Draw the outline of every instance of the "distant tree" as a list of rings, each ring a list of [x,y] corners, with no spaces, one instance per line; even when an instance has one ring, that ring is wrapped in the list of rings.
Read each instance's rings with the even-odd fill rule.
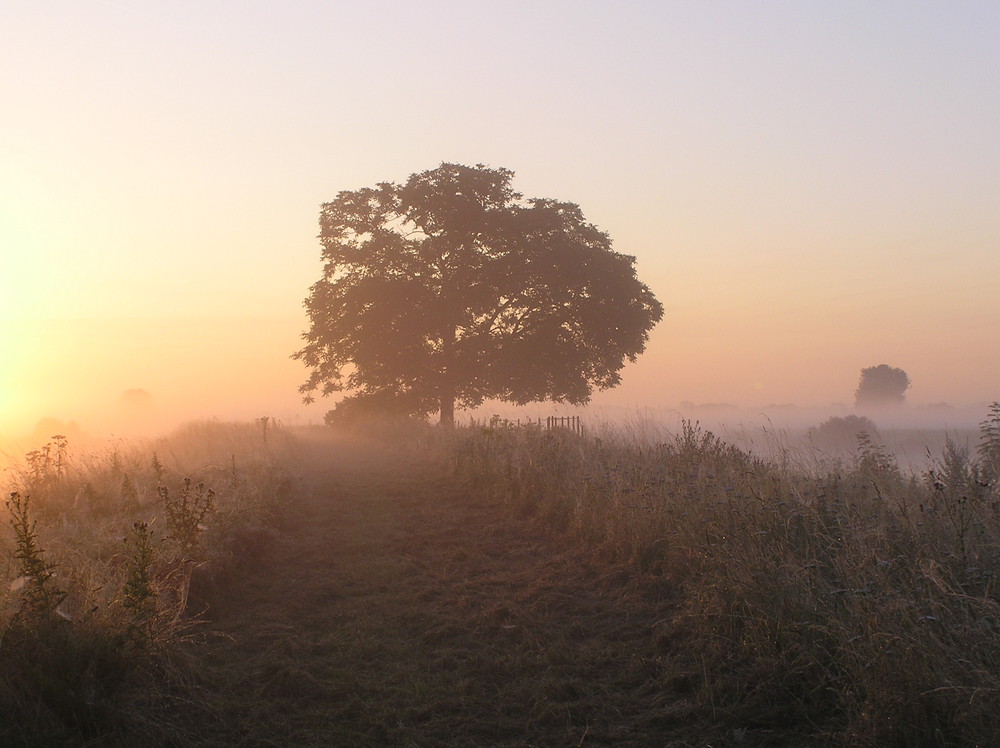
[[[31,443],[43,444],[53,439],[58,435],[75,442],[83,439],[85,435],[80,425],[74,421],[67,422],[51,417],[44,417],[37,421],[30,437]]]
[[[124,390],[120,396],[120,405],[125,409],[133,413],[150,411],[153,406],[153,397],[147,390],[137,388]]]
[[[885,364],[875,366],[862,369],[858,388],[855,394],[856,407],[898,405],[905,403],[905,391],[910,387],[910,381],[906,372],[902,369],[891,367]]]
[[[617,386],[625,361],[634,361],[643,350],[650,330],[663,316],[663,306],[636,276],[633,257],[613,252],[610,236],[588,223],[576,204],[540,198],[525,199],[511,188],[512,170],[445,163],[435,169],[411,175],[404,184],[381,183],[372,188],[340,192],[333,202],[323,204],[320,215],[323,273],[305,301],[310,321],[303,348],[292,355],[313,370],[300,390],[310,402],[314,393],[354,392],[337,408],[361,401],[421,415],[439,411],[441,424],[453,425],[455,408],[475,407],[489,397],[520,404],[548,399],[576,404],[587,402],[593,390]]]

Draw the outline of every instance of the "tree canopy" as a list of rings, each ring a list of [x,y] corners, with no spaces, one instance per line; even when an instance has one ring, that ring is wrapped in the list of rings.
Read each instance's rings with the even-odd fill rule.
[[[905,403],[905,391],[910,387],[910,381],[906,372],[899,368],[890,367],[886,363],[862,369],[858,387],[855,394],[855,401],[857,407],[874,406],[899,405]]]
[[[512,170],[444,163],[437,168],[412,175],[404,184],[390,183],[339,193],[334,201],[321,205],[320,220],[323,272],[305,300],[310,323],[303,348],[292,355],[312,370],[300,390],[309,402],[315,393],[352,392],[348,400],[424,416],[438,410],[442,424],[453,424],[455,407],[475,407],[490,398],[521,404],[545,399],[582,405],[595,390],[617,386],[625,361],[633,361],[644,350],[650,329],[663,317],[663,307],[647,286],[637,280],[633,257],[615,252],[609,235],[587,222],[577,204],[542,198],[526,199],[512,188]]]

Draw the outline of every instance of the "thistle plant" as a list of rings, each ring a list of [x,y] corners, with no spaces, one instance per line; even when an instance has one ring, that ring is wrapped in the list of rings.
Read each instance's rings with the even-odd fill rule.
[[[185,477],[182,488],[172,496],[167,486],[159,486],[157,490],[163,504],[171,540],[176,542],[185,553],[189,553],[197,546],[200,534],[204,528],[204,520],[214,509],[216,493],[213,489],[207,488],[201,481],[192,488],[192,480]]]
[[[856,463],[858,471],[875,484],[876,489],[881,488],[880,484],[886,482],[897,482],[902,480],[902,475],[895,457],[884,445],[877,443],[867,431],[861,431],[857,436],[858,446],[856,456]]]
[[[126,506],[136,506],[139,502],[139,497],[138,488],[133,480],[127,472],[123,472],[119,493],[122,503]]]
[[[154,557],[153,535],[147,522],[138,521],[133,524],[131,537],[124,540],[127,547],[127,577],[122,589],[122,605],[130,616],[129,632],[138,639],[144,641],[149,639],[151,626],[155,615],[155,602],[156,594],[152,585],[152,568]]]
[[[163,482],[165,472],[165,468],[155,452],[153,452],[151,460],[151,468],[156,485],[161,485]]]
[[[56,479],[60,479],[64,476],[66,468],[66,454],[68,443],[67,437],[60,435],[54,435],[51,439],[51,446],[53,467]]]
[[[980,425],[980,442],[977,449],[984,474],[995,486],[1000,479],[1000,402],[994,401],[989,408],[987,418]]]
[[[29,485],[35,488],[40,488],[62,478],[65,474],[67,466],[66,456],[68,443],[67,437],[60,435],[54,435],[42,448],[28,452],[25,456],[28,468],[26,477]]]
[[[986,501],[989,484],[984,478],[981,464],[972,459],[968,448],[948,438],[941,456],[936,462],[936,466],[927,472],[927,478],[933,491],[934,507],[946,518],[954,537],[958,558],[967,570],[976,568],[976,559],[972,550],[973,533],[981,535],[985,529],[979,518]]]
[[[22,603],[18,616],[34,621],[42,620],[55,611],[66,596],[65,592],[58,588],[52,580],[55,566],[43,559],[43,550],[38,541],[36,522],[31,519],[29,511],[29,497],[13,491],[6,503],[9,514],[9,521],[15,535],[15,550],[14,557],[19,563],[19,575],[12,586],[12,590],[22,590]]]

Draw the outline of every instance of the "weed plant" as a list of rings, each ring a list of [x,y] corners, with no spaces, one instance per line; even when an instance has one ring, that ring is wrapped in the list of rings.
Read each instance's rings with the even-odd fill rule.
[[[859,434],[856,455],[850,463],[759,459],[689,422],[670,440],[609,433],[583,435],[496,424],[464,430],[455,451],[457,472],[477,491],[505,501],[515,512],[536,514],[582,534],[596,545],[681,589],[679,613],[658,628],[663,664],[675,676],[663,685],[666,698],[682,673],[706,735],[754,737],[793,734],[813,745],[990,745],[1000,736],[1000,496],[995,465],[1000,405],[993,404],[976,452],[950,441],[925,473],[904,475],[889,452],[868,433]]]
[[[144,714],[122,714],[121,691],[149,678],[164,677],[173,644],[190,633],[198,612],[191,604],[192,584],[210,585],[227,574],[268,539],[268,531],[291,484],[287,469],[292,443],[287,431],[263,419],[247,424],[209,422],[188,425],[154,443],[114,443],[104,452],[77,456],[64,436],[57,436],[10,471],[6,531],[0,535],[0,552],[7,561],[0,568],[0,744],[57,744],[99,740],[123,721],[143,721]]]
[[[10,519],[10,525],[14,533],[15,543],[14,559],[18,562],[18,577],[7,587],[10,591],[20,593],[21,599],[12,624],[31,627],[54,615],[66,595],[53,581],[55,567],[44,559],[44,552],[39,543],[37,532],[37,524],[31,517],[29,510],[29,498],[13,491],[7,503]]]
[[[987,418],[980,425],[980,441],[978,448],[981,469],[985,477],[994,484],[1000,480],[1000,402],[994,402],[990,407]]]

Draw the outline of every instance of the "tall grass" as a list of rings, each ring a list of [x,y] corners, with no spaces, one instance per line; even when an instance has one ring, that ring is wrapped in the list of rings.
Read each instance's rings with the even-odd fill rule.
[[[1000,405],[993,405],[977,452],[949,441],[926,473],[905,475],[887,450],[864,433],[852,462],[817,469],[817,461],[763,460],[687,422],[672,439],[616,434],[586,435],[500,427],[468,429],[457,452],[458,471],[477,491],[502,499],[515,511],[534,513],[579,532],[596,545],[672,582],[682,602],[674,619],[663,621],[657,634],[667,671],[687,675],[664,683],[665,693],[683,681],[704,720],[729,735],[790,731],[812,742],[859,745],[988,745],[1000,735],[1000,493],[996,463]]]
[[[149,442],[113,443],[102,452],[78,455],[65,437],[57,435],[9,471],[0,552],[7,561],[0,569],[0,744],[44,744],[98,739],[122,719],[118,691],[166,666],[171,644],[191,633],[199,611],[191,602],[192,585],[213,583],[267,541],[279,501],[291,487],[286,466],[292,450],[291,437],[269,419],[246,424],[207,422],[187,425],[167,437]]]

